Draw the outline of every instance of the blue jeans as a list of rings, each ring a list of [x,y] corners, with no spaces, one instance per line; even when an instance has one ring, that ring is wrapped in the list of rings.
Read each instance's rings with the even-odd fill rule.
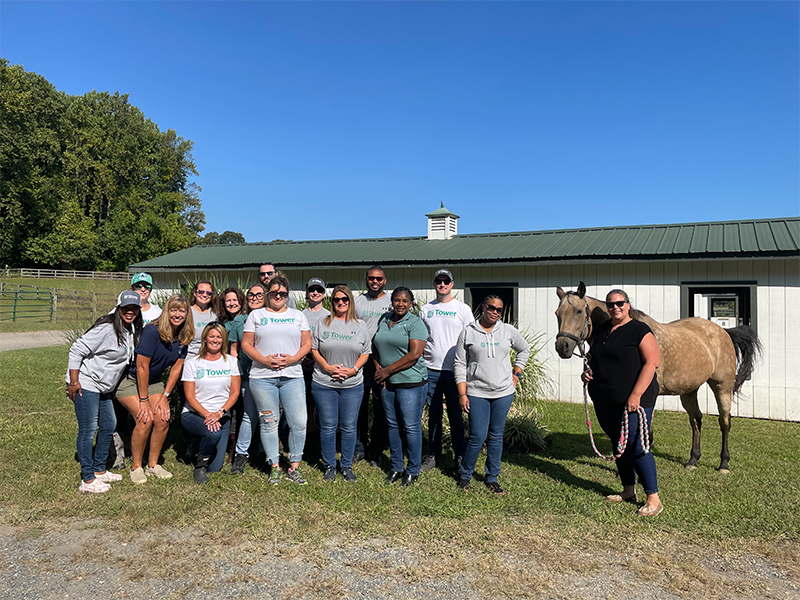
[[[337,429],[341,429],[341,467],[352,467],[356,441],[357,421],[363,393],[363,383],[351,388],[339,389],[325,386],[312,381],[312,391],[320,423],[320,434],[321,452],[323,463],[327,466],[336,466],[336,441]]]
[[[305,444],[307,421],[307,413],[305,395],[305,384],[303,378],[275,377],[277,378],[250,379],[250,389],[258,412],[261,429],[261,441],[271,466],[279,463],[279,451],[278,428],[282,409],[289,427],[289,461],[293,463],[301,461]]]
[[[503,446],[503,433],[506,419],[514,397],[513,393],[504,397],[489,399],[469,396],[469,424],[470,428],[469,437],[461,471],[461,479],[471,479],[484,441],[487,445],[487,457],[485,465],[485,483],[496,482],[501,469],[501,461]]]
[[[428,382],[427,403],[429,407],[429,452],[438,459],[442,457],[442,425],[443,417],[442,400],[445,399],[451,432],[452,447],[456,458],[463,457],[465,448],[463,417],[459,402],[458,394],[453,372],[428,369]]]
[[[181,413],[181,423],[187,435],[199,444],[198,455],[211,458],[208,471],[216,472],[220,471],[224,463],[227,443],[230,433],[231,420],[228,415],[220,419],[221,429],[214,432],[208,430],[203,417],[196,413],[190,411]]]
[[[235,450],[236,454],[248,456],[252,438],[253,427],[258,427],[258,412],[250,388],[248,379],[242,379],[241,384],[242,403],[243,409],[242,419],[239,428]]]
[[[112,437],[116,424],[116,418],[113,405],[114,393],[99,393],[84,389],[75,396],[74,407],[78,423],[77,452],[79,461],[81,465],[81,478],[87,482],[95,479],[95,473],[101,473],[106,471]],[[96,445],[93,452],[93,444],[96,432],[97,436]]]
[[[404,468],[404,449],[408,456],[407,475],[419,475],[422,459],[422,439],[421,418],[427,391],[427,384],[413,388],[398,388],[394,385],[388,384],[381,390],[382,402],[387,422],[391,464],[391,471],[402,472]]]
[[[627,446],[622,455],[616,461],[617,469],[623,486],[635,486],[637,474],[646,494],[653,494],[658,492],[657,476],[655,462],[652,452],[644,453],[639,440],[639,418],[638,413],[628,413],[629,434]],[[610,439],[615,450],[620,438],[622,417],[626,409],[623,405],[610,404],[601,402],[594,405],[595,411],[599,425]],[[647,427],[652,433],[652,419],[654,408],[644,408],[647,419]]]
[[[356,452],[364,455],[368,458],[380,462],[382,454],[386,447],[388,438],[387,430],[387,421],[384,413],[381,395],[381,386],[373,381],[375,371],[374,362],[370,358],[363,368],[363,393],[361,407],[359,413],[357,429]],[[372,398],[372,422],[371,429],[369,419],[370,397]]]

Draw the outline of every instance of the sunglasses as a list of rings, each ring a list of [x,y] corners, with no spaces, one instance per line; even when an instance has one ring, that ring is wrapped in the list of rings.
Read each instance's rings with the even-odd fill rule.
[[[346,296],[341,296],[343,297],[339,297],[333,298],[333,302],[336,303],[349,303],[350,301],[348,297]]]
[[[260,278],[269,277],[273,276],[275,273],[275,271],[263,271],[258,273]]]
[[[151,290],[152,286],[148,284],[144,283],[139,283],[133,286],[134,291],[135,290],[142,289]]]
[[[376,276],[367,276],[367,280],[370,281],[378,281],[376,282],[384,281],[385,278],[384,277]]]
[[[264,295],[264,294],[260,292],[258,293],[252,293],[248,292],[246,296],[248,300],[249,299],[263,299]]]
[[[308,291],[309,293],[313,293],[324,294],[325,292],[325,290],[319,287],[312,287],[314,288],[309,288]]]
[[[434,282],[436,286],[443,285],[448,285],[453,281],[450,279],[438,279]]]
[[[622,300],[618,301],[612,302],[606,302],[606,305],[609,310],[613,308],[615,306],[622,309],[627,302],[628,301]]]
[[[289,294],[288,292],[274,291],[270,291],[268,294],[270,298],[277,299],[282,299],[287,298]]]
[[[213,291],[197,290],[196,289],[195,294],[198,296],[207,296],[211,297],[213,295]]]
[[[485,310],[488,312],[494,312],[499,314],[502,312],[503,308],[498,306],[490,305],[487,304]]]

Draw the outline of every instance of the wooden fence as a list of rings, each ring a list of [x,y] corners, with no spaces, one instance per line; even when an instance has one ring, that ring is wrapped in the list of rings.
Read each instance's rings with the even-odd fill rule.
[[[129,280],[131,276],[128,272],[108,272],[65,270],[41,269],[11,269],[6,267],[5,269],[0,269],[0,275],[8,277],[56,278],[75,279],[94,279],[117,280]]]

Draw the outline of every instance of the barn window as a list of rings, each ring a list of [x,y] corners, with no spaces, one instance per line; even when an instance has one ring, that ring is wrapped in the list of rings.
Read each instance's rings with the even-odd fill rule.
[[[682,282],[681,287],[681,317],[699,317],[708,319],[726,328],[730,328],[745,325],[757,330],[756,313],[757,283],[749,282]]]

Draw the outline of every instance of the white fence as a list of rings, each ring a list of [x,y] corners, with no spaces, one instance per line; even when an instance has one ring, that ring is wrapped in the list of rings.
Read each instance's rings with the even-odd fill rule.
[[[6,267],[5,269],[0,269],[0,275],[8,277],[54,278],[73,279],[124,280],[129,280],[131,276],[128,272],[108,272],[65,270],[41,269],[10,269]]]

